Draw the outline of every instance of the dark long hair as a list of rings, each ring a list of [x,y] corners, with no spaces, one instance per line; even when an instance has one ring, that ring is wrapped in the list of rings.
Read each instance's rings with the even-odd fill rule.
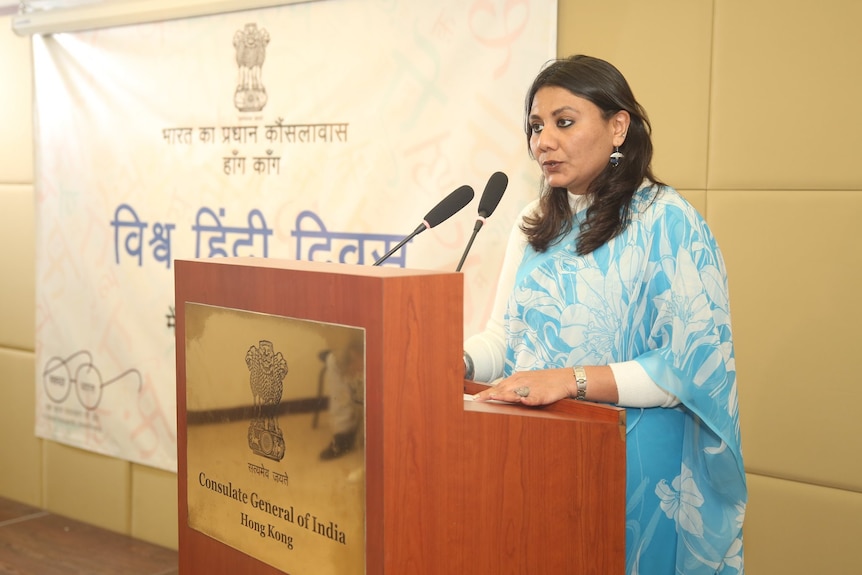
[[[652,155],[651,128],[646,112],[636,100],[625,78],[614,66],[604,60],[583,55],[576,55],[568,58],[553,61],[540,72],[533,82],[526,98],[525,113],[525,127],[529,149],[531,131],[529,116],[535,95],[540,88],[548,86],[559,87],[591,102],[600,109],[606,121],[623,109],[630,114],[630,125],[624,142],[620,149],[624,156],[616,167],[610,164],[590,183],[587,193],[592,200],[584,221],[581,225],[576,245],[578,254],[588,254],[622,232],[628,224],[632,197],[645,178],[657,184],[661,184],[652,173],[651,166]],[[534,217],[525,217],[524,230],[532,247],[541,253],[572,230],[572,215],[566,188],[552,188],[543,183],[540,201],[540,213]]]

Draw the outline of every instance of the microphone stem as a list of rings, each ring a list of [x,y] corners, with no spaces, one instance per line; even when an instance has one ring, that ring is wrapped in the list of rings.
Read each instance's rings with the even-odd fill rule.
[[[385,254],[372,264],[374,266],[378,266],[380,265],[409,241],[413,239],[417,235],[421,232],[428,228],[426,226],[424,223],[418,226],[413,232],[402,240]]]
[[[476,226],[473,231],[466,247],[462,255],[457,267],[455,271],[458,272],[460,271],[466,259],[466,257],[478,233],[480,226]]]

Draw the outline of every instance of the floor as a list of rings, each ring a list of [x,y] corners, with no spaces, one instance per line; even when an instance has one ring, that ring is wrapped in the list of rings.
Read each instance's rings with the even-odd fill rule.
[[[177,555],[175,551],[154,545],[60,516],[23,504],[0,498],[0,575],[178,575]]]

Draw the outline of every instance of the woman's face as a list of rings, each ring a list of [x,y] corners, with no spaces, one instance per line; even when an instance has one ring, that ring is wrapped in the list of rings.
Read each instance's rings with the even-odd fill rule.
[[[566,189],[573,194],[585,194],[590,184],[609,163],[609,157],[615,146],[622,145],[629,122],[629,115],[624,110],[607,119],[603,118],[601,110],[590,101],[575,95],[563,87],[546,86],[539,89],[534,96],[529,116],[531,153],[538,163],[549,186]]]

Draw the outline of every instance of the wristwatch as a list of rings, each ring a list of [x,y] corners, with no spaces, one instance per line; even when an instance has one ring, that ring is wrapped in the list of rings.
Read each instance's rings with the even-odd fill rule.
[[[585,369],[581,366],[575,366],[572,368],[577,387],[577,393],[575,397],[576,400],[586,400],[587,379]]]

